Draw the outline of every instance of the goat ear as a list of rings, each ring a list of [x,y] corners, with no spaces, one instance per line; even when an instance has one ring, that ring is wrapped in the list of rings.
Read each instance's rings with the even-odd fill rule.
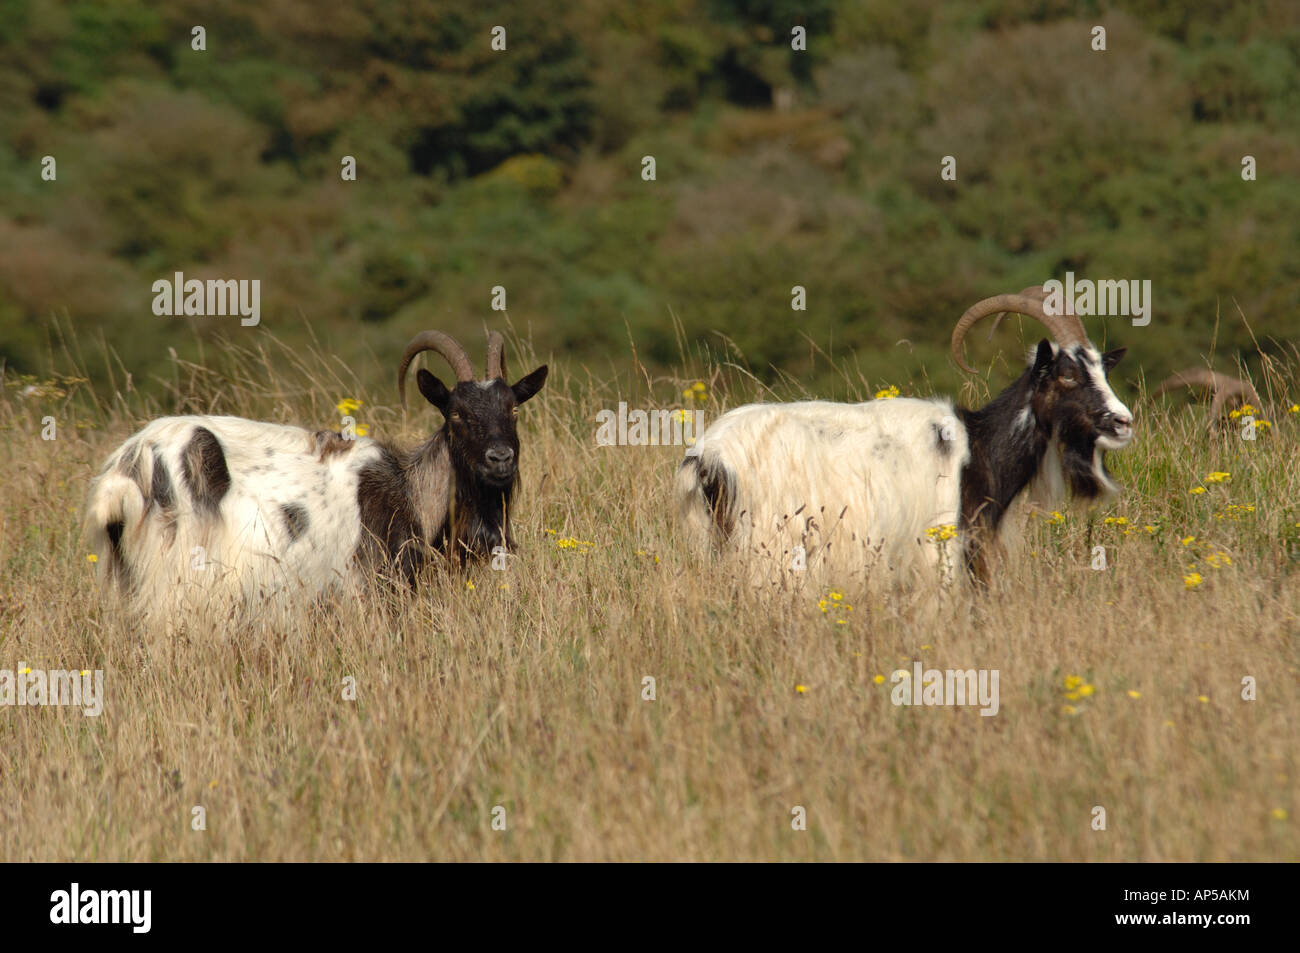
[[[1050,342],[1046,339],[1041,339],[1038,345],[1032,370],[1032,376],[1035,381],[1040,381],[1047,376],[1054,364],[1055,359]]]
[[[1125,355],[1127,348],[1120,348],[1107,352],[1102,357],[1103,369],[1108,373],[1118,364]]]
[[[422,368],[417,371],[417,383],[420,391],[427,401],[441,411],[445,417],[449,405],[450,393],[440,380],[427,370]]]
[[[543,365],[538,368],[511,386],[517,403],[522,404],[536,394],[543,386],[548,374],[548,365]]]

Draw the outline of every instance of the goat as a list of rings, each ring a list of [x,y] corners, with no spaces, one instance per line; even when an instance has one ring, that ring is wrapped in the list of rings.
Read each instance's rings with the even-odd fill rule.
[[[1151,394],[1154,398],[1182,388],[1199,388],[1211,393],[1212,397],[1207,424],[1212,431],[1222,424],[1224,411],[1238,408],[1248,404],[1258,412],[1262,412],[1264,405],[1257,391],[1244,377],[1237,378],[1200,367],[1194,367],[1176,373],[1165,379]]]
[[[1104,464],[1105,451],[1126,447],[1133,435],[1133,415],[1111,390],[1106,376],[1125,354],[1124,348],[1101,354],[1091,345],[1076,313],[1046,314],[1042,287],[983,299],[964,313],[951,334],[952,354],[960,368],[973,372],[960,353],[965,334],[979,320],[994,313],[1015,312],[1037,319],[1055,340],[1041,339],[1019,378],[981,409],[969,410],[944,399],[885,399],[853,404],[818,401],[740,406],[717,419],[686,454],[674,483],[683,518],[693,538],[750,556],[761,554],[784,561],[795,559],[800,546],[809,568],[815,555],[825,569],[831,556],[838,571],[860,571],[880,558],[891,572],[928,565],[953,566],[953,546],[959,545],[966,569],[979,582],[989,581],[991,549],[1010,503],[1033,481],[1049,494],[1095,499],[1118,491]],[[751,581],[771,579],[771,565],[757,562]]]
[[[436,552],[456,561],[482,559],[498,547],[513,548],[509,516],[519,457],[517,408],[541,390],[549,370],[544,364],[511,386],[505,380],[504,340],[496,331],[489,336],[486,379],[476,380],[469,358],[459,344],[441,331],[424,331],[407,345],[396,378],[404,409],[407,368],[418,353],[432,350],[445,358],[457,376],[450,389],[425,368],[416,373],[420,393],[441,412],[445,422],[424,444],[406,450],[367,438],[345,439],[337,433],[220,416],[182,416],[157,419],[126,440],[108,459],[90,490],[85,530],[102,579],[117,586],[135,615],[174,614],[203,602],[226,608],[260,604],[294,592],[316,595],[354,578],[384,573],[413,587],[420,570]]]

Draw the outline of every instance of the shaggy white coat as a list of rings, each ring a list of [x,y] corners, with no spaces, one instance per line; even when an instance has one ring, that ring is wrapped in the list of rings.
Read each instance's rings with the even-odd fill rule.
[[[224,612],[242,604],[266,604],[291,593],[315,595],[346,580],[362,531],[357,495],[359,470],[380,457],[380,447],[368,438],[358,438],[349,450],[320,457],[314,432],[300,428],[220,416],[183,416],[158,419],[128,439],[111,455],[91,487],[86,520],[87,538],[102,577],[122,567],[131,581],[130,607],[137,615],[176,615],[203,608]],[[182,473],[182,454],[199,426],[209,429],[221,444],[232,481],[215,515],[196,506]],[[174,503],[172,511],[149,502],[156,450],[166,467]],[[297,539],[293,538],[280,505],[297,503],[307,515]],[[119,548],[125,566],[116,567],[106,527],[119,520],[124,525]]]
[[[740,406],[714,421],[690,452],[711,468],[724,467],[733,477],[735,525],[728,544],[743,555],[764,557],[751,562],[751,582],[770,582],[795,568],[801,546],[808,569],[834,572],[836,579],[869,576],[877,570],[896,575],[919,570],[937,578],[950,576],[960,552],[957,538],[940,539],[943,527],[955,527],[960,509],[960,472],[969,457],[968,436],[950,401],[899,398],[852,404],[818,401]],[[717,539],[717,531],[703,497],[698,471],[689,465],[679,469],[675,487],[689,533],[701,544]],[[948,436],[948,452],[941,452],[937,434]]]

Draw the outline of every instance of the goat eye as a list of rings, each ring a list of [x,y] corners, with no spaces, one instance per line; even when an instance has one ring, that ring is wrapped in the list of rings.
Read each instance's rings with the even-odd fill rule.
[[[454,422],[460,422],[462,416],[458,413],[454,412],[449,415],[449,419]]]

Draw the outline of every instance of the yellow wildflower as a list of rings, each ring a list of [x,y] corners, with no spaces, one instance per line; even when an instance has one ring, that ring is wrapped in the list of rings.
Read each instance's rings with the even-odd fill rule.
[[[884,389],[877,391],[874,396],[878,400],[883,400],[892,399],[898,397],[900,392],[898,387],[892,385]]]
[[[1205,482],[1210,483],[1224,483],[1232,481],[1230,472],[1215,471],[1208,474],[1205,478]]]
[[[351,398],[345,398],[335,405],[340,414],[345,416],[350,415],[359,409],[362,405],[361,401]]]
[[[1232,565],[1232,561],[1229,555],[1223,551],[1214,551],[1204,558],[1207,564],[1216,569]]]
[[[1127,694],[1130,698],[1137,699],[1141,697],[1141,693],[1137,690],[1128,690]]]
[[[1203,494],[1207,492],[1205,486],[1197,486],[1190,489],[1189,493],[1193,495],[1199,495]]]
[[[97,563],[98,559],[97,555],[95,553],[91,553],[86,556],[89,563]]]
[[[1202,576],[1196,572],[1191,572],[1183,577],[1185,589],[1190,590],[1195,588],[1203,582]]]

